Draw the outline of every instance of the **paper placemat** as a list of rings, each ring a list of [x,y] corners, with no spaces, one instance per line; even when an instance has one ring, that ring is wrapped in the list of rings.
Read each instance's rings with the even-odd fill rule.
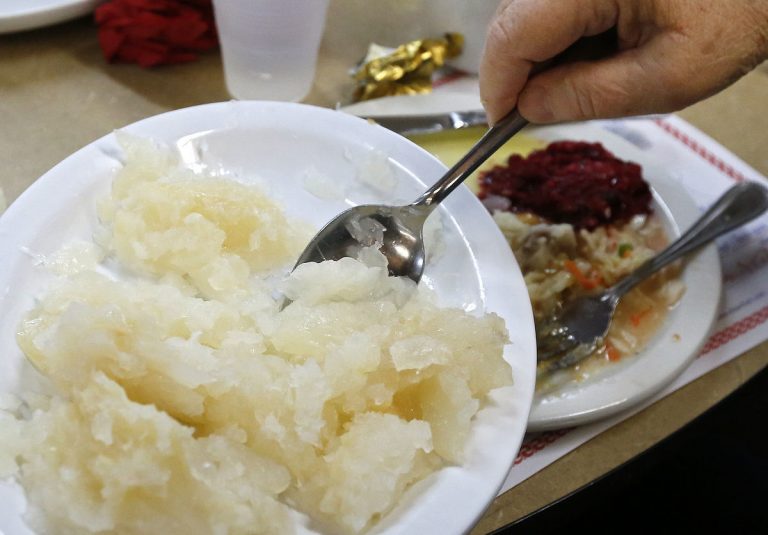
[[[728,234],[717,241],[723,272],[723,297],[720,314],[711,335],[698,356],[685,372],[658,395],[626,412],[602,421],[583,426],[527,435],[515,463],[501,489],[500,494],[510,489],[599,434],[692,381],[768,339],[768,217],[767,213],[749,224]],[[746,180],[760,181],[768,186],[767,179],[703,133],[676,116],[659,116],[648,118],[600,121],[596,124],[631,143],[640,150],[648,153],[682,184],[702,210],[711,204],[734,183]]]

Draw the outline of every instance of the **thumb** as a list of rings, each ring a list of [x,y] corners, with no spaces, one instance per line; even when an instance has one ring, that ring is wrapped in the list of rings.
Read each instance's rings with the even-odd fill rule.
[[[518,103],[519,112],[532,123],[546,123],[595,119],[675,111],[705,96],[707,90],[696,85],[701,76],[694,72],[693,62],[689,61],[684,51],[661,38],[652,40],[642,47],[628,50],[598,61],[562,64],[533,77],[522,90]]]

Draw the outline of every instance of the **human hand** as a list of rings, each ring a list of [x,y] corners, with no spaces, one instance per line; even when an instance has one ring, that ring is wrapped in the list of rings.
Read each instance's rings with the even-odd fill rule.
[[[768,0],[678,0],[673,2],[662,0],[502,0],[489,29],[479,74],[481,98],[492,124],[516,106],[524,117],[535,124],[675,111],[714,94],[735,81],[768,57]],[[618,35],[618,51],[596,61],[578,61],[559,64],[534,75],[530,71],[535,64],[554,58],[581,38],[600,34],[614,28]]]

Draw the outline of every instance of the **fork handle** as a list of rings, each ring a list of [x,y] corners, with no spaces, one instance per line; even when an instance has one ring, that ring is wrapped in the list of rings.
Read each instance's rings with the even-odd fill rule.
[[[615,285],[611,291],[618,299],[640,282],[660,269],[726,233],[756,218],[768,209],[768,189],[755,182],[745,181],[732,187],[724,194],[679,238],[657,255],[647,261],[631,274]]]

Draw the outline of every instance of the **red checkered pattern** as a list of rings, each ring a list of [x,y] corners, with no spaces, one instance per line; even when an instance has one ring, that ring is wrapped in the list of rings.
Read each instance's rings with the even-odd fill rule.
[[[562,429],[560,430],[550,431],[541,433],[526,441],[522,444],[517,457],[514,462],[515,466],[558,440],[571,431],[571,429]]]
[[[768,306],[767,306],[746,317],[718,332],[711,336],[701,351],[700,357],[722,346],[751,330],[768,321]]]
[[[687,146],[692,150],[727,176],[737,182],[747,180],[744,175],[720,159],[696,141],[675,127],[661,119],[658,118],[653,121],[665,131]]]

